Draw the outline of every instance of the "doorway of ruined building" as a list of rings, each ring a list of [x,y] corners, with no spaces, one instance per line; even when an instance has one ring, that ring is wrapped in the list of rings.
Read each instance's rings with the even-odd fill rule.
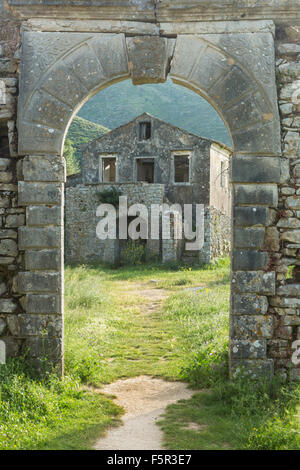
[[[235,243],[232,258],[233,280],[236,297],[231,310],[237,309],[247,293],[273,293],[273,277],[268,274],[268,280],[262,272],[268,265],[267,255],[246,236],[246,229],[257,225],[265,227],[269,218],[269,208],[275,206],[275,198],[270,202],[263,190],[258,192],[255,184],[278,184],[280,171],[279,158],[281,152],[274,61],[274,41],[270,24],[264,29],[253,24],[254,31],[231,34],[180,34],[173,31],[171,38],[154,36],[126,37],[126,34],[92,33],[47,33],[25,32],[23,36],[22,63],[18,116],[19,120],[19,154],[23,159],[23,171],[19,183],[19,205],[27,207],[27,224],[20,232],[20,249],[25,255],[24,271],[18,274],[18,291],[27,298],[27,315],[45,314],[45,309],[56,326],[56,337],[49,336],[47,346],[55,364],[63,364],[63,331],[61,317],[63,313],[63,252],[61,223],[63,214],[63,163],[61,158],[65,137],[72,118],[88,98],[112,84],[130,77],[135,84],[164,82],[169,74],[174,82],[188,88],[204,97],[219,113],[226,124],[232,139],[234,151],[234,164],[231,177],[238,190],[234,195],[234,203],[237,207],[234,215]],[[264,340],[257,340],[257,350],[253,351],[248,336],[248,325],[242,338],[237,333],[237,329],[231,329],[231,365],[246,361],[254,369],[263,365],[270,369]],[[38,355],[42,344],[38,327],[35,332],[33,354]],[[148,139],[149,127],[144,125],[141,136]],[[53,213],[54,225],[49,227],[49,213]],[[39,219],[38,229],[34,221],[34,213]],[[272,283],[268,291],[264,281]],[[41,239],[41,233],[47,233],[48,237]]]

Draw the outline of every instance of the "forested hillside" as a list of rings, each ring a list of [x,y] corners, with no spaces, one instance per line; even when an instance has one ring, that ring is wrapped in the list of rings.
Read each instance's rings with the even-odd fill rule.
[[[92,98],[83,106],[79,112],[79,116],[106,127],[113,129],[128,122],[144,112],[148,112],[154,116],[197,135],[213,139],[224,143],[231,146],[231,141],[224,123],[218,114],[208,102],[192,91],[184,87],[175,84],[170,80],[163,84],[154,84],[138,86],[133,86],[131,81],[127,80],[111,86],[103,90]]]

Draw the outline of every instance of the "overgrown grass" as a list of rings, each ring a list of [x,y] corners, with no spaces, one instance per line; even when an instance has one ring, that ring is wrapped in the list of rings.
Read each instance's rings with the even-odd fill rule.
[[[224,338],[225,350],[228,334],[228,306],[229,284],[228,261],[223,261],[213,268],[186,268],[178,266],[143,265],[116,269],[81,266],[76,268],[68,267],[66,271],[66,366],[68,373],[76,373],[78,378],[97,386],[120,378],[145,374],[163,377],[170,380],[178,379],[181,369],[188,365],[202,344],[206,344],[217,331],[220,338]],[[170,296],[161,309],[155,313],[147,313],[147,303],[139,294],[140,287],[163,288]],[[185,289],[194,286],[203,286],[202,290],[190,291]],[[216,330],[209,332],[209,322],[216,323]],[[82,299],[84,299],[86,307],[82,309]],[[203,315],[205,311],[211,315]],[[183,286],[181,280],[186,280]]]
[[[107,427],[119,423],[118,417],[123,413],[114,403],[103,395],[81,390],[78,380],[66,376],[63,380],[59,380],[56,375],[48,374],[41,381],[34,378],[27,366],[26,371],[22,360],[9,361],[7,365],[0,367],[0,450],[43,449],[88,449],[94,441],[97,435],[101,435]]]
[[[65,273],[66,285],[65,305],[66,309],[65,356],[66,376],[62,382],[49,373],[42,381],[36,381],[20,362],[12,362],[0,368],[0,449],[79,449],[90,448],[94,440],[111,425],[117,424],[122,411],[112,401],[90,388],[82,388],[83,384],[100,386],[116,379],[144,374],[163,377],[168,380],[184,380],[199,390],[191,400],[182,401],[169,407],[160,423],[164,432],[166,449],[299,449],[299,386],[283,385],[276,380],[271,383],[254,383],[242,375],[230,383],[228,376],[228,334],[229,260],[220,260],[217,264],[207,267],[195,267],[144,265],[113,269],[102,266],[68,266]],[[142,290],[150,288],[166,294],[161,306],[155,311],[148,309],[152,302],[140,296]],[[200,428],[189,428],[191,423]]]

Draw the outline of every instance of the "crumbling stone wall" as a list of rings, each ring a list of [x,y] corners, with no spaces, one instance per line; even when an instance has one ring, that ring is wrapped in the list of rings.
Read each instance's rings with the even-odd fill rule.
[[[104,190],[112,187],[109,183],[100,183],[96,184],[78,184],[75,186],[66,187],[65,196],[65,262],[72,263],[95,261],[111,264],[116,264],[120,262],[120,245],[119,240],[100,240],[96,235],[96,228],[100,218],[96,216],[96,210],[100,203],[100,193]],[[159,184],[150,184],[141,183],[131,183],[115,184],[112,186],[121,192],[121,196],[127,196],[128,206],[140,203],[145,205],[149,212],[149,231],[151,226],[150,213],[151,204],[156,204],[161,205],[164,200],[164,186]],[[148,240],[147,246],[150,253],[154,256],[159,256],[160,252],[160,241]]]
[[[214,207],[210,206],[209,210],[210,232],[210,259],[214,259],[220,257],[226,256],[230,253],[231,243],[231,226],[232,222],[230,217]]]
[[[282,27],[277,29],[276,54],[277,77],[282,133],[282,156],[288,164],[289,172],[289,179],[279,186],[279,194],[278,211],[276,217],[276,228],[270,228],[269,236],[270,248],[274,252],[272,261],[276,267],[276,295],[270,298],[270,313],[274,315],[274,330],[272,338],[268,343],[269,354],[274,360],[275,369],[285,375],[293,352],[292,347],[293,341],[300,339],[300,202],[300,67],[300,27]],[[300,368],[292,368],[290,375],[292,379],[300,378]]]
[[[0,340],[4,341],[6,356],[18,356],[25,345],[17,330],[17,317],[23,314],[22,301],[20,293],[16,291],[16,276],[22,265],[22,256],[19,252],[18,245],[18,227],[25,224],[25,209],[18,206],[17,191],[17,135],[16,126],[19,66],[20,60],[20,23],[15,19],[11,17],[3,10],[1,4],[0,9],[0,225]]]

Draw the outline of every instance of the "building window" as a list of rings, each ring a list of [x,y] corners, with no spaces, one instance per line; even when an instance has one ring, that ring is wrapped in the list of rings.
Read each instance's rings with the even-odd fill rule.
[[[150,183],[154,183],[154,159],[152,158],[139,158],[141,159],[137,159],[136,163],[137,175],[137,181],[145,182]]]
[[[188,183],[190,180],[190,159],[189,155],[174,155],[174,182],[177,183]]]
[[[116,157],[104,157],[106,158],[102,158],[102,176],[103,174],[102,181],[105,182],[116,182]]]
[[[139,140],[149,140],[151,137],[151,122],[143,122],[139,123]]]
[[[226,184],[226,174],[227,168],[226,163],[227,162],[223,161],[221,163],[221,171],[220,180],[220,184],[222,188],[225,188]]]

